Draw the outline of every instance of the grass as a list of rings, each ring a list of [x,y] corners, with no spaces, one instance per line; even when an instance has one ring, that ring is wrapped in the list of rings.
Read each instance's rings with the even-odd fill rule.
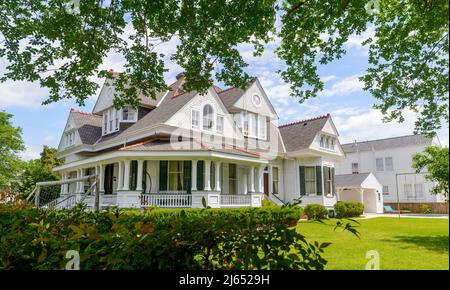
[[[449,269],[449,219],[433,219],[405,218],[401,219],[380,217],[371,219],[359,219],[360,224],[358,228],[361,240],[349,232],[338,229],[334,232],[335,219],[328,220],[323,223],[306,221],[298,224],[298,231],[305,235],[309,241],[332,242],[330,246],[325,249],[324,258],[329,261],[324,269],[343,269],[364,270],[369,259],[366,259],[366,252],[370,250],[377,250],[380,258],[380,269]]]

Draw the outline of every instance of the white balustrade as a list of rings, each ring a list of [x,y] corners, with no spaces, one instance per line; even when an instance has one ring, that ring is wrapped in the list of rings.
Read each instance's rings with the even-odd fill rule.
[[[141,206],[155,206],[169,208],[174,208],[191,207],[192,203],[192,196],[189,194],[142,194],[141,197]]]
[[[221,207],[233,207],[250,206],[252,205],[251,200],[252,195],[220,195],[221,201],[220,203]]]

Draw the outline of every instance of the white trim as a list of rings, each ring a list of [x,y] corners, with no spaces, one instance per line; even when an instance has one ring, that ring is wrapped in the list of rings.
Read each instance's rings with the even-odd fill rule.
[[[166,97],[169,93],[170,92],[168,89],[164,95],[156,105],[156,107],[158,107]]]
[[[193,157],[205,157],[238,161],[248,163],[268,164],[268,160],[262,160],[257,157],[249,157],[236,155],[228,153],[225,153],[210,151],[139,151],[116,151],[108,153],[65,164],[54,168],[53,171],[57,172],[84,165],[85,164],[91,164],[108,160],[113,160],[119,158],[131,158],[144,157],[148,160],[154,159],[157,160],[164,158],[167,160],[181,158],[179,157],[185,158],[188,160]]]

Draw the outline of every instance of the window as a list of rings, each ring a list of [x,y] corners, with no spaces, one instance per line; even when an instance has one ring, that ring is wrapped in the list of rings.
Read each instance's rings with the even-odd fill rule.
[[[243,114],[243,134],[244,136],[248,136],[249,128],[249,123],[248,114],[249,113],[245,112]]]
[[[353,163],[351,164],[352,170],[352,174],[358,174],[359,172],[359,164],[357,163]]]
[[[412,188],[412,184],[404,184],[404,193],[407,198],[415,198],[414,194],[413,196]]]
[[[236,164],[229,164],[229,194],[236,194],[237,184],[237,168]]]
[[[223,133],[224,117],[222,116],[217,116],[217,125],[216,123],[217,128],[216,129],[218,133]]]
[[[423,188],[423,184],[414,184],[415,196],[417,198],[422,198],[423,196],[423,192],[424,192]]]
[[[330,149],[330,139],[331,138],[327,137],[325,139],[325,147],[326,149]]]
[[[182,191],[183,189],[183,161],[169,161],[168,165],[168,181],[169,179],[168,190],[171,191]]]
[[[278,194],[279,190],[278,192],[279,175],[279,171],[277,167],[272,167],[272,180],[273,190],[273,194]]]
[[[104,133],[105,135],[108,131],[108,114],[106,111],[103,115],[104,121]]]
[[[310,194],[316,194],[316,178],[315,167],[305,167],[305,192],[307,195]]]
[[[321,136],[320,139],[320,147],[323,148],[324,148],[325,144],[324,146],[324,138],[325,140],[324,136]]]
[[[199,126],[200,118],[200,112],[197,110],[192,110],[191,115],[191,122],[192,128],[199,128],[200,124]]]
[[[388,171],[393,171],[393,158],[391,157],[386,157],[384,161],[385,161],[385,170]]]
[[[114,112],[114,109],[110,109],[109,112],[109,131],[113,131],[113,126],[114,114],[113,116]]]
[[[332,138],[331,141],[331,148],[329,149],[335,150],[335,138]]]
[[[235,113],[234,116],[235,123],[238,129],[242,131],[243,127],[242,120],[243,122],[242,114],[240,113]]]
[[[267,137],[266,134],[267,136],[266,117],[264,116],[260,116],[259,114],[258,118],[259,122],[258,126],[259,132],[259,138],[264,139],[268,138]]]
[[[119,110],[115,110],[115,130],[119,130],[119,120],[120,114]]]
[[[384,171],[384,165],[383,158],[376,158],[376,170],[379,171]]]
[[[253,137],[257,137],[258,136],[257,133],[257,115],[253,113],[248,113],[249,123],[250,128],[249,135]]]
[[[385,185],[384,185],[382,189],[383,196],[384,195],[389,195],[389,186]]]
[[[335,150],[336,138],[329,136],[322,135],[320,136],[319,145],[322,149],[323,148],[331,150]]]
[[[325,195],[332,195],[333,193],[333,169],[330,167],[323,167],[324,171],[324,179]]]
[[[252,100],[255,106],[259,107],[261,104],[261,98],[260,96],[255,94],[255,96],[254,94]]]
[[[68,146],[72,146],[74,144],[75,134],[74,132],[69,132],[67,133],[66,134],[66,144],[67,148]]]
[[[212,130],[213,126],[213,109],[211,105],[208,104],[203,107],[203,129],[206,130]]]
[[[136,110],[131,107],[124,107],[122,110],[122,121],[136,121],[137,113],[136,115]]]

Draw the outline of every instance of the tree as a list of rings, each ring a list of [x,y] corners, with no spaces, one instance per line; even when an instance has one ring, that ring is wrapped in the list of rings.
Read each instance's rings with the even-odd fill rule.
[[[449,149],[444,147],[443,148],[435,146],[430,146],[425,148],[424,152],[420,153],[416,153],[413,157],[413,167],[418,173],[426,168],[426,172],[425,178],[435,183],[435,185],[431,191],[434,194],[443,194],[446,200],[448,201],[449,195]]]
[[[20,177],[20,183],[16,186],[18,186],[18,191],[26,195],[32,192],[36,185],[36,182],[45,181],[50,181],[59,180],[60,176],[56,173],[53,172],[53,168],[62,164],[63,164],[63,160],[57,158],[57,149],[49,147],[46,145],[44,145],[39,159],[30,160],[23,165],[24,169]],[[59,192],[59,188],[55,187],[47,187],[41,189],[46,191],[45,194],[53,194]]]
[[[374,106],[384,113],[386,121],[403,121],[402,111],[409,109],[421,114],[414,131],[431,134],[448,122],[449,0],[283,0],[169,0],[149,1],[117,0],[113,1],[91,0],[80,1],[68,0],[41,1],[0,0],[0,57],[6,57],[9,62],[3,79],[38,81],[42,86],[51,89],[46,104],[65,98],[75,98],[80,105],[99,88],[92,77],[113,77],[118,91],[114,99],[115,106],[120,107],[126,103],[137,106],[139,93],[155,98],[155,92],[165,88],[163,74],[166,69],[162,55],[154,51],[157,46],[175,37],[179,39],[177,51],[170,57],[184,69],[187,78],[185,89],[203,92],[212,85],[213,77],[227,85],[242,87],[252,78],[243,70],[247,66],[237,48],[240,43],[254,44],[254,55],[261,55],[267,42],[273,38],[281,41],[276,53],[286,65],[279,72],[284,80],[291,84],[292,95],[302,102],[317,95],[324,85],[317,73],[317,66],[327,64],[342,57],[346,52],[344,44],[352,34],[361,34],[369,29],[374,29],[374,36],[364,41],[369,48],[369,67],[366,74],[361,77],[366,89],[380,102]],[[125,59],[124,72],[118,75],[98,68],[109,53],[118,53]]]
[[[19,157],[16,154],[24,149],[23,141],[21,135],[22,131],[20,127],[14,127],[10,121],[13,115],[7,113],[3,111],[0,111],[0,190],[4,190],[5,188],[10,186],[13,181],[15,180],[17,175],[20,170],[20,166],[21,162]]]

